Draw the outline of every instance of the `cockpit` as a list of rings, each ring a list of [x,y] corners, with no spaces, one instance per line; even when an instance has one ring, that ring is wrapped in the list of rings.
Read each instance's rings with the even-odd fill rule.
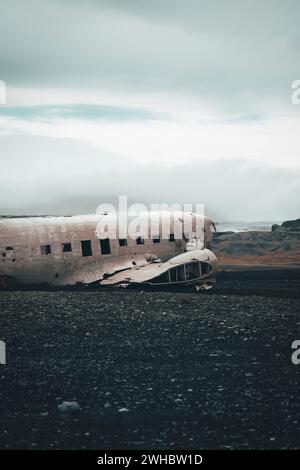
[[[163,284],[184,283],[193,282],[204,277],[210,273],[213,268],[209,263],[201,261],[196,261],[179,265],[181,266],[174,267],[154,278],[148,283],[153,284]]]

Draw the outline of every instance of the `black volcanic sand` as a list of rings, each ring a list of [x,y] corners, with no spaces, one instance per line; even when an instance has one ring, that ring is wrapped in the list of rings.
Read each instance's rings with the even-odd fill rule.
[[[291,343],[300,337],[300,300],[292,298],[165,292],[145,292],[118,289],[114,290],[62,291],[0,291],[1,323],[0,338],[7,343],[7,365],[0,365],[1,388],[0,393],[0,448],[67,449],[165,448],[198,449],[300,448],[300,367],[291,363]],[[60,414],[57,407],[63,401],[77,400],[81,409],[77,414],[66,416]]]
[[[281,268],[249,268],[234,266],[221,268],[218,274],[216,287],[210,291],[213,295],[218,294],[243,295],[252,295],[276,297],[296,298],[300,299],[300,268],[290,267],[285,269]]]

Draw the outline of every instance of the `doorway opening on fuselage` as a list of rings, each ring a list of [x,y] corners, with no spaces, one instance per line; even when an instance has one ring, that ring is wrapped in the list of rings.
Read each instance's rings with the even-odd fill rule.
[[[110,241],[107,237],[106,239],[102,239],[100,240],[101,254],[103,255],[107,255],[111,253],[111,250]]]

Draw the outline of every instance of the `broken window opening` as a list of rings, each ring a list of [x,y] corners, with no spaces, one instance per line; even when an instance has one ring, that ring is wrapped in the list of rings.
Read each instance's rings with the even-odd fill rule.
[[[154,283],[169,283],[169,273],[168,271],[166,272],[161,274],[150,282]]]
[[[101,239],[100,241],[101,253],[102,255],[106,255],[111,253],[110,241],[107,237],[106,239]]]
[[[200,267],[199,262],[193,262],[195,263],[190,263],[186,264],[186,279],[189,280],[200,278],[201,274],[200,273]]]
[[[209,263],[204,262],[200,262],[201,267],[201,271],[202,275],[208,274],[212,269],[211,265],[207,264]]]
[[[62,252],[72,252],[72,247],[71,243],[63,243],[62,246]]]
[[[153,243],[155,244],[156,243],[160,243],[160,236],[158,235],[154,235],[153,238]]]
[[[85,257],[92,256],[92,247],[91,240],[84,240],[82,241],[81,242],[82,256]]]
[[[169,242],[175,242],[175,237],[174,233],[171,233],[169,237]]]
[[[119,239],[119,245],[120,247],[124,247],[128,245],[127,239]]]
[[[199,279],[201,276],[201,266],[199,262],[194,262],[192,263],[188,263],[184,265],[176,267],[177,268],[171,268],[169,272],[170,277],[170,281],[171,283],[176,282],[189,281],[195,279]],[[209,270],[209,265],[207,265],[207,266]]]
[[[144,238],[140,236],[138,238],[137,236],[136,243],[138,245],[143,245],[144,243]]]
[[[6,251],[10,251],[13,250],[13,247],[9,246],[7,248],[6,246]]]
[[[171,270],[170,268],[170,280],[171,284],[172,282],[176,282],[177,280],[177,273],[176,268],[172,268]]]
[[[177,272],[177,277],[178,281],[184,281],[186,280],[185,275],[185,265],[181,266],[180,266],[176,268]]]
[[[41,245],[40,247],[42,256],[43,255],[47,255],[51,254],[51,248],[50,244],[45,244],[47,245]]]

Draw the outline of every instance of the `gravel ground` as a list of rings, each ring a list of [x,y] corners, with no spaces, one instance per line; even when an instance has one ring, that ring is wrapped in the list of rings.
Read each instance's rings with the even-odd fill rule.
[[[30,291],[0,292],[1,323],[0,338],[7,344],[7,365],[0,365],[1,388],[0,393],[0,448],[28,449],[135,449],[152,448],[209,449],[300,448],[300,398],[299,389],[300,367],[291,363],[292,341],[300,338],[300,299],[290,298],[186,293],[150,292],[117,289],[93,291]],[[80,406],[80,412],[69,415],[59,413],[58,406],[64,401],[76,400]]]

